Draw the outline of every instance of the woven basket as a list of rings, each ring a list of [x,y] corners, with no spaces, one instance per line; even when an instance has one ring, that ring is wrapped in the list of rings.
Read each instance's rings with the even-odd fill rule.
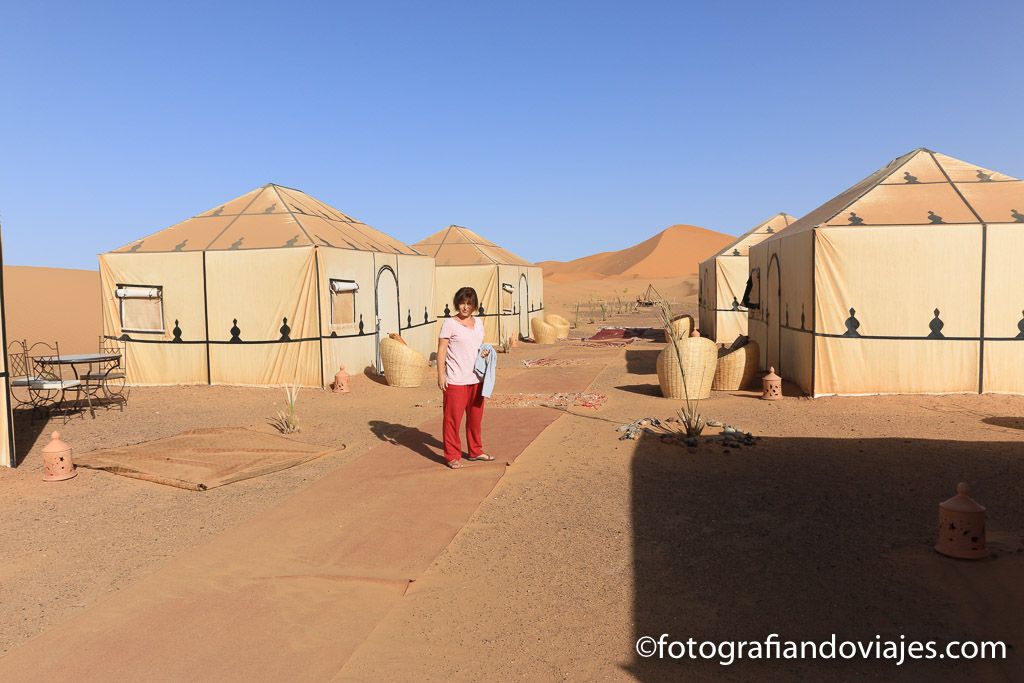
[[[694,328],[694,320],[692,316],[687,314],[684,314],[673,317],[670,323],[670,328],[677,339],[688,338],[691,332]],[[668,328],[665,331],[665,339],[666,343],[672,342]]]
[[[568,320],[561,316],[556,314],[547,314],[545,317],[545,321],[556,329],[556,335],[558,339],[565,339],[569,337],[570,324]]]
[[[421,353],[403,343],[390,338],[386,338],[381,341],[380,352],[384,375],[389,385],[399,387],[417,387],[421,385],[425,373],[428,368],[427,360]]]
[[[757,342],[752,339],[740,347],[732,350],[722,349],[719,353],[712,389],[729,391],[742,389],[751,385],[756,376],[759,362],[759,348]]]
[[[557,332],[554,326],[535,316],[531,321],[532,334],[534,342],[541,344],[554,344],[557,339]]]
[[[709,397],[717,363],[717,346],[711,340],[701,337],[687,337],[678,341],[679,354],[682,359],[683,372],[680,371],[680,364],[672,344],[668,345],[658,356],[656,365],[659,382],[663,396],[673,399],[704,399]]]

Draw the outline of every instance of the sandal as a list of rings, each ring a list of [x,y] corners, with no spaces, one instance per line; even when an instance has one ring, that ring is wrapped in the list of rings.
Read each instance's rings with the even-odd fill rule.
[[[495,461],[495,459],[493,456],[486,454],[482,454],[474,457],[465,457],[466,460],[475,462],[478,461],[484,461],[488,462]]]
[[[455,459],[457,460],[447,461],[446,464],[450,469],[461,469],[465,467],[465,466],[461,459]]]

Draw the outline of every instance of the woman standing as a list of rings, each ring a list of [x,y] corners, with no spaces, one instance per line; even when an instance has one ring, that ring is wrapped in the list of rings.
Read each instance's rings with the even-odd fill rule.
[[[443,428],[444,456],[449,467],[455,469],[463,468],[460,432],[463,414],[467,420],[466,431],[469,454],[466,459],[472,461],[494,461],[493,457],[484,453],[482,443],[482,418],[484,403],[481,381],[473,370],[484,339],[483,321],[473,315],[479,304],[477,294],[471,286],[458,289],[453,299],[456,314],[444,320],[439,335],[437,355],[438,385],[443,392]]]

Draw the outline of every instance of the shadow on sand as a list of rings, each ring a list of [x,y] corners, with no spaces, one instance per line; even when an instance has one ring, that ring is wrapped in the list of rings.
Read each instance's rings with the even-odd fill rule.
[[[633,654],[627,670],[643,681],[680,680],[851,680],[866,677],[879,680],[1022,680],[1024,676],[1024,583],[1014,578],[1024,574],[1024,552],[1008,547],[998,550],[992,542],[994,531],[1024,534],[1024,502],[1018,487],[1024,476],[1024,445],[1020,442],[968,442],[910,439],[763,438],[754,446],[726,451],[722,444],[705,442],[691,450],[647,436],[637,443],[632,463],[632,510],[635,583],[635,637],[669,635],[669,641],[763,640],[774,632],[783,640],[827,640],[834,632],[839,640],[936,640],[1003,640],[1012,646],[1005,661],[910,661],[900,667],[888,660],[743,660],[728,666],[698,659],[644,659]],[[997,558],[973,562],[944,558],[933,551],[939,502],[950,498],[958,481],[970,481],[973,496],[988,509],[990,546]]]
[[[61,429],[61,418],[49,419],[36,415],[33,422],[31,411],[26,409],[17,409],[12,411],[12,416],[15,444],[15,452],[14,463],[15,467],[21,464],[43,433],[48,434]]]
[[[382,441],[401,445],[434,462],[443,464],[447,462],[443,456],[443,442],[431,434],[423,431],[418,428],[396,423],[392,423],[380,420],[370,420],[369,426],[373,434]]]
[[[364,368],[363,375],[375,383],[387,386],[387,381],[383,374],[379,373],[374,366],[368,366]]]
[[[626,367],[628,373],[636,375],[645,375],[656,374],[656,361],[661,349],[658,348],[654,349],[627,349],[625,353]]]
[[[1024,417],[1004,416],[985,417],[982,421],[987,424],[1011,429],[1024,430]]]
[[[615,389],[621,390],[629,393],[647,396],[661,397],[662,395],[661,389],[659,384],[634,384],[632,385],[624,385],[616,386]]]

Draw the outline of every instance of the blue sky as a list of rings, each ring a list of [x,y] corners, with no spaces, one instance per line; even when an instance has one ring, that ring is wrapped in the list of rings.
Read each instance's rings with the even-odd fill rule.
[[[691,223],[736,235],[779,210],[800,216],[899,154],[921,145],[1020,177],[1024,174],[1024,91],[1018,79],[1024,3],[998,0],[981,4],[944,2],[828,3],[541,2],[211,3],[6,3],[0,14],[0,210],[6,264],[96,268],[95,256],[269,182],[297,187],[410,244],[451,223],[469,226],[527,258],[563,260],[637,243],[673,223]]]

